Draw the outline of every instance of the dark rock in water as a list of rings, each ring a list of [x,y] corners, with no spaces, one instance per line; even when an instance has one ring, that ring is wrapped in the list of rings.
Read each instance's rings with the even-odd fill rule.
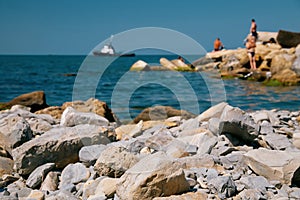
[[[169,106],[154,106],[156,107],[152,107],[144,109],[133,121],[134,123],[138,123],[141,120],[145,121],[154,120],[162,120],[166,119],[170,117],[177,116],[181,116],[184,118],[182,119],[187,119],[196,117],[196,115],[184,110],[178,110],[173,108]]]
[[[34,112],[43,109],[47,107],[45,93],[42,91],[36,91],[34,92],[23,94],[15,98],[9,102],[5,104],[8,107],[10,107],[14,105],[22,105],[28,107],[29,107],[32,109],[29,111]]]
[[[279,30],[277,38],[278,43],[284,48],[288,48],[295,47],[299,44],[300,44],[300,33],[286,31],[284,30]]]

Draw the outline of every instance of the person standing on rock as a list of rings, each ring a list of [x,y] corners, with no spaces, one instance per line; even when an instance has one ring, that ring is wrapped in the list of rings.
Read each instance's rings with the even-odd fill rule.
[[[257,25],[254,18],[253,20],[252,18],[251,23],[250,31],[252,37],[253,36],[254,36],[256,40],[258,38],[257,29]]]
[[[256,40],[257,39],[253,36],[249,36],[247,40],[246,46],[247,50],[247,53],[249,58],[251,69],[252,70],[256,70],[255,54]]]
[[[223,49],[224,47],[221,41],[220,42],[220,38],[217,38],[214,42],[214,51],[218,51]]]

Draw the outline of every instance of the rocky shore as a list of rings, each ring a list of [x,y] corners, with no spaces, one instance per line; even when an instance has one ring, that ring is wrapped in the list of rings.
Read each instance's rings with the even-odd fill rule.
[[[257,70],[253,71],[250,70],[250,65],[246,48],[231,49],[208,53],[203,57],[190,64],[186,64],[180,60],[176,59],[171,61],[164,58],[160,58],[160,66],[151,66],[147,63],[141,60],[138,61],[131,66],[130,71],[137,71],[161,70],[184,71],[216,71],[220,73],[222,78],[237,78],[262,82],[271,85],[299,85],[300,81],[300,33],[294,33],[280,30],[279,32],[258,32],[258,39],[256,43],[255,58],[256,60]]]
[[[212,107],[197,116],[185,111],[179,111],[169,107],[148,108],[129,124],[120,124],[117,119],[104,102],[94,99],[85,101],[67,102],[63,106],[49,107],[30,113],[31,106],[14,105],[0,112],[0,199],[71,200],[83,199],[88,200],[115,199],[115,200],[144,199],[166,200],[171,199],[235,199],[300,199],[300,111],[274,110],[263,110],[252,112],[247,112],[223,102]]]

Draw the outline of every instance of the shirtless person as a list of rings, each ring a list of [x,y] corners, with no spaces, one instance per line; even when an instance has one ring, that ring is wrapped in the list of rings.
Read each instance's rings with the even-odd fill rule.
[[[257,31],[257,25],[254,18],[253,20],[252,18],[251,23],[250,31],[251,35],[255,37],[256,40],[258,36]]]
[[[251,70],[256,70],[255,54],[256,40],[254,36],[249,36],[247,40],[246,46],[247,50],[247,52],[250,62]]]
[[[220,38],[217,38],[214,42],[214,51],[218,51],[224,48],[224,47],[221,41],[220,42]]]

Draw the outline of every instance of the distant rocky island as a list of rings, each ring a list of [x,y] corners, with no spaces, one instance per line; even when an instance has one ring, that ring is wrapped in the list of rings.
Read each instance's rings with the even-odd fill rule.
[[[199,115],[165,106],[147,108],[129,124],[121,124],[106,103],[94,98],[84,101],[67,102],[60,106],[47,106],[44,91],[38,91],[24,94],[1,106],[0,117],[0,199],[15,200],[19,199],[52,200],[62,199],[69,200],[96,200],[103,199],[126,200],[131,199],[156,200],[193,199],[197,200],[216,199],[300,199],[300,111],[272,110],[263,110],[252,112],[247,112],[223,102],[213,106]]]
[[[297,33],[281,30],[277,32],[258,32],[258,39],[256,43],[255,56],[258,70],[252,71],[251,70],[246,48],[231,49],[214,52],[210,52],[204,57],[197,60],[190,64],[187,64],[178,59],[172,60],[171,61],[164,58],[160,58],[160,66],[151,66],[147,63],[141,60],[138,61],[131,66],[130,71],[137,71],[162,70],[185,71],[216,71],[220,73],[222,78],[237,78],[258,81],[271,85],[299,85],[300,81],[300,33]]]

